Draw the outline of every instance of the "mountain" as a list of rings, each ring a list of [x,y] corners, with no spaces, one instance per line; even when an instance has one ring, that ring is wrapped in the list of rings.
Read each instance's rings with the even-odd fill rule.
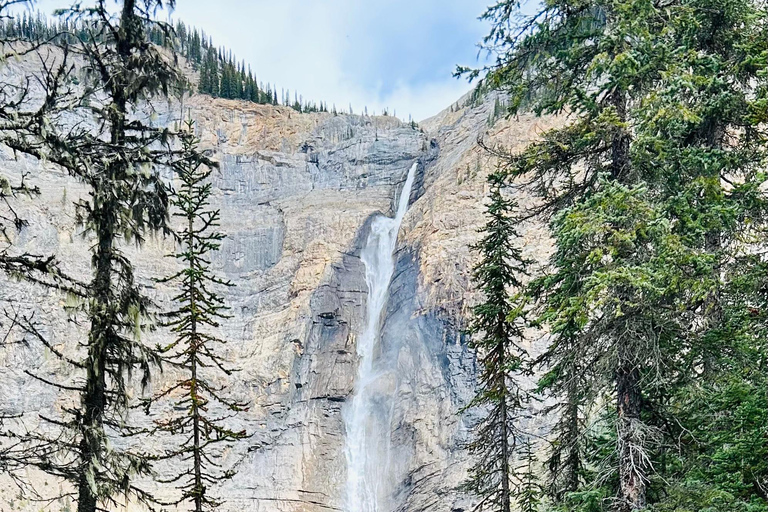
[[[222,208],[222,228],[228,235],[214,261],[215,270],[236,284],[225,296],[232,316],[221,328],[221,336],[229,341],[224,356],[241,369],[230,384],[232,394],[251,403],[234,426],[253,434],[227,453],[228,461],[237,463],[238,475],[224,486],[225,510],[316,512],[345,509],[347,475],[345,414],[358,378],[357,342],[365,326],[368,291],[361,253],[376,215],[393,216],[409,168],[417,164],[407,208],[397,240],[394,271],[382,319],[377,356],[382,375],[376,384],[387,405],[384,417],[389,426],[386,457],[376,478],[387,492],[382,510],[453,512],[471,509],[471,501],[457,490],[469,462],[463,446],[477,418],[471,414],[456,415],[474,394],[475,360],[463,331],[470,306],[476,298],[469,279],[474,258],[470,248],[481,225],[486,176],[495,161],[477,143],[478,137],[519,149],[556,121],[530,117],[492,122],[496,95],[478,101],[468,97],[416,127],[391,117],[299,113],[290,108],[195,95],[181,103],[155,105],[157,123],[170,123],[191,114],[206,150],[222,167],[214,175],[214,206]],[[41,187],[41,199],[23,200],[20,208],[30,221],[14,242],[30,254],[57,252],[66,271],[85,276],[89,266],[88,237],[74,230],[74,201],[85,189],[51,166],[3,150],[0,167],[5,174],[29,173],[28,181]],[[71,399],[28,377],[22,368],[31,368],[44,377],[59,369],[59,362],[32,343],[28,348],[0,351],[0,401],[10,413],[24,411],[29,429],[44,428],[35,413],[53,414]],[[42,332],[62,348],[82,330],[61,314],[61,295],[7,280],[0,287],[2,308],[29,308],[46,321]],[[160,305],[168,302],[173,291],[147,277],[170,274],[174,269],[171,239],[156,238],[128,251],[152,297]],[[525,255],[542,262],[551,248],[543,225],[521,225]],[[17,501],[13,487],[0,480],[2,510],[38,510],[40,503]],[[151,384],[155,390],[174,375],[169,368]],[[46,510],[69,510],[65,499]],[[33,475],[40,486],[59,484]],[[150,344],[158,334],[145,333]],[[521,205],[531,200],[520,195]]]

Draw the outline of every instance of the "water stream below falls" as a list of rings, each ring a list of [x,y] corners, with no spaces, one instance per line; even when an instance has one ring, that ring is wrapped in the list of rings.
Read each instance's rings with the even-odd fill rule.
[[[391,428],[395,389],[394,374],[395,368],[389,367],[386,360],[378,356],[382,317],[389,295],[389,289],[395,266],[395,252],[399,228],[407,209],[418,163],[414,163],[409,171],[398,201],[398,206],[394,218],[379,216],[373,219],[367,240],[361,252],[361,258],[365,267],[365,278],[368,289],[368,297],[364,330],[357,342],[357,353],[360,359],[355,391],[344,413],[344,421],[346,429],[346,445],[345,450],[347,465],[346,510],[350,512],[388,512],[387,503],[393,490],[389,469],[391,465]]]

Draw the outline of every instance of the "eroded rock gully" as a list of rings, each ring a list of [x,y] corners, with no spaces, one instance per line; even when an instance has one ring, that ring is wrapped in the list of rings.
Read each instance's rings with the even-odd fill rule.
[[[462,446],[474,419],[455,415],[474,393],[475,362],[462,331],[474,295],[469,281],[473,257],[469,249],[482,222],[485,177],[493,162],[477,147],[477,136],[521,148],[550,122],[530,118],[502,121],[489,128],[487,121],[493,101],[450,109],[414,128],[394,118],[297,113],[289,109],[195,96],[183,105],[195,120],[203,144],[222,165],[214,180],[214,205],[222,209],[222,228],[229,235],[213,259],[217,271],[238,285],[226,293],[233,317],[222,325],[222,336],[229,340],[225,355],[239,367],[230,391],[253,405],[234,425],[254,435],[228,451],[229,462],[238,462],[238,475],[224,485],[225,511],[314,512],[344,509],[346,474],[342,410],[352,391],[357,373],[356,339],[362,331],[367,292],[360,252],[375,214],[390,215],[410,165],[418,164],[409,206],[399,234],[389,298],[382,320],[381,350],[394,354],[395,373],[391,441],[397,462],[391,510],[443,512],[467,510],[470,502],[456,490],[469,462]],[[31,222],[14,240],[19,250],[40,254],[56,252],[68,271],[85,277],[88,271],[88,242],[74,226],[73,202],[84,189],[57,170],[3,150],[0,171],[11,176],[26,170],[43,192],[39,200],[22,199],[17,207]],[[59,363],[34,343],[27,348],[0,349],[0,409],[8,413],[25,411],[29,428],[42,428],[36,413],[55,411],[71,400],[29,378],[22,370],[30,366],[42,375],[62,375]],[[57,294],[16,282],[4,281],[0,287],[2,305],[36,312],[44,333],[63,348],[81,332],[60,312],[64,299]],[[139,250],[126,247],[153,299],[163,304],[173,292],[146,277],[172,273],[174,261],[164,257],[173,247],[168,239],[152,238]],[[522,226],[526,256],[542,259],[549,249],[542,226]],[[1,509],[38,510],[41,504],[15,499],[15,490],[6,481],[0,482]],[[178,120],[182,107],[173,104],[162,109],[159,122]],[[60,485],[44,476],[30,475],[42,487]],[[173,375],[168,371],[152,383],[156,390]],[[47,510],[67,510],[67,504],[59,501]]]

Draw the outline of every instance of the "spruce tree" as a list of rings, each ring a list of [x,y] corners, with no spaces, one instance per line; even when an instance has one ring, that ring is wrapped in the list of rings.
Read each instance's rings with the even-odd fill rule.
[[[208,75],[210,94],[214,97],[220,96],[220,77],[219,62],[216,50],[210,45],[207,53],[208,69],[209,75]]]
[[[245,82],[244,95],[244,99],[249,101],[253,101],[254,93],[255,93],[254,88],[254,82],[251,70],[249,68],[247,76]]]
[[[151,147],[167,138],[166,134],[128,120],[140,102],[154,94],[167,92],[171,85],[182,80],[180,72],[146,42],[144,31],[145,21],[155,7],[154,1],[139,6],[134,0],[123,0],[118,24],[102,21],[110,19],[104,4],[97,4],[93,10],[71,10],[85,26],[99,27],[78,49],[89,64],[99,71],[94,78],[105,96],[103,126],[107,128],[107,143],[93,145],[94,154],[75,154],[76,160],[85,160],[81,177],[91,190],[90,199],[78,203],[78,221],[96,237],[93,252],[93,276],[89,288],[91,294],[87,314],[90,325],[87,344],[87,356],[84,362],[85,376],[80,409],[68,425],[79,429],[78,462],[70,476],[77,480],[78,512],[95,512],[102,503],[111,503],[116,493],[129,489],[132,474],[148,472],[147,463],[138,456],[111,449],[106,429],[124,430],[123,412],[128,404],[126,371],[132,368],[141,369],[145,383],[156,356],[139,342],[131,326],[147,312],[148,303],[135,283],[132,265],[119,249],[119,239],[141,242],[147,230],[165,230],[167,214],[167,197],[158,172],[150,167],[149,172],[136,172],[137,166],[153,166]]]
[[[84,73],[85,87],[74,90],[77,100],[53,106],[46,119],[46,130],[37,138],[27,137],[6,142],[11,146],[60,166],[85,185],[89,194],[76,202],[76,221],[91,238],[92,272],[89,282],[80,288],[81,306],[70,312],[87,328],[87,336],[79,342],[83,352],[72,355],[56,350],[51,351],[80,378],[75,385],[64,385],[29,371],[29,375],[50,387],[79,394],[79,400],[53,417],[41,415],[48,428],[39,434],[20,431],[9,434],[32,455],[29,462],[48,474],[66,480],[74,489],[79,512],[90,512],[113,507],[120,493],[148,502],[153,497],[133,484],[134,476],[149,474],[149,460],[115,437],[140,433],[126,421],[132,374],[138,373],[143,386],[149,381],[153,365],[159,361],[158,355],[140,342],[140,332],[148,325],[149,303],[135,277],[132,263],[120,248],[126,243],[141,244],[148,232],[167,232],[168,197],[159,170],[173,164],[177,154],[171,147],[172,131],[154,127],[142,120],[146,100],[166,96],[185,82],[174,61],[148,41],[147,27],[156,26],[164,32],[170,29],[151,18],[159,2],[126,0],[121,5],[119,18],[113,18],[103,2],[87,8],[76,5],[61,14],[81,28],[80,38],[70,45],[67,40],[58,41],[64,52],[78,55],[88,73]],[[29,322],[23,323],[28,335],[48,347],[54,346]],[[72,113],[90,122],[71,126]]]
[[[219,96],[226,99],[229,99],[230,85],[229,67],[225,61],[220,63],[221,68],[219,85],[218,86]]]
[[[246,437],[245,431],[235,431],[226,427],[226,420],[234,413],[244,410],[245,405],[224,396],[225,387],[214,383],[215,376],[228,377],[234,373],[217,351],[226,342],[214,333],[227,318],[223,297],[214,288],[234,286],[213,274],[209,258],[211,253],[218,250],[224,234],[215,230],[219,226],[220,212],[210,207],[211,185],[210,181],[211,169],[198,151],[198,142],[193,133],[194,122],[188,120],[185,131],[181,133],[182,157],[173,167],[180,186],[172,197],[173,215],[182,221],[184,227],[177,233],[181,248],[174,256],[184,268],[161,281],[177,287],[178,293],[174,298],[177,308],[168,313],[170,320],[166,325],[177,338],[162,348],[163,357],[184,375],[145,405],[148,413],[153,402],[172,399],[173,410],[181,413],[157,421],[156,433],[181,434],[182,444],[160,457],[173,460],[176,474],[160,483],[175,483],[182,495],[172,504],[191,502],[194,511],[213,510],[223,503],[210,491],[212,487],[235,475],[234,471],[221,468],[219,443],[231,443]]]
[[[761,387],[760,366],[765,364],[765,344],[759,340],[763,324],[760,308],[763,299],[760,287],[761,264],[752,255],[764,241],[744,237],[746,232],[763,230],[765,219],[766,116],[765,91],[768,47],[765,9],[749,1],[729,0],[720,2],[694,1],[682,5],[675,14],[667,45],[677,49],[665,68],[665,78],[637,112],[639,138],[636,160],[650,180],[656,183],[669,217],[686,246],[695,251],[701,279],[680,297],[691,320],[679,342],[681,349],[668,385],[658,393],[665,397],[663,414],[680,426],[667,449],[674,463],[662,477],[671,484],[673,498],[666,500],[665,507],[679,500],[678,506],[733,508],[762,505],[766,507],[766,464],[756,462],[768,449],[768,439],[756,426],[768,408],[742,394]],[[734,445],[744,452],[732,458]],[[728,425],[740,425],[729,431]]]
[[[641,73],[627,64],[649,45],[641,36],[653,31],[657,22],[650,2],[604,2],[584,4],[566,1],[550,3],[528,26],[532,31],[518,40],[508,32],[508,22],[514,14],[512,2],[503,2],[491,8],[486,16],[496,21],[491,37],[492,41],[517,41],[517,47],[509,48],[487,81],[494,86],[506,85],[512,94],[512,109],[518,108],[528,100],[538,112],[558,113],[566,106],[578,116],[568,127],[545,135],[545,141],[534,145],[521,156],[513,158],[511,175],[525,177],[533,190],[545,199],[532,214],[559,212],[583,202],[602,189],[620,184],[630,186],[637,180],[630,159],[631,136],[626,123],[631,101],[655,77],[653,67]],[[644,507],[649,467],[646,428],[641,417],[643,398],[640,368],[656,365],[659,361],[646,361],[649,341],[634,326],[647,326],[646,309],[634,311],[629,306],[635,298],[632,290],[617,282],[603,289],[615,302],[615,325],[608,322],[600,326],[582,323],[574,334],[576,338],[592,338],[591,346],[602,346],[601,365],[605,372],[583,382],[596,388],[612,380],[618,436],[616,446],[620,467],[616,491],[623,510],[638,510]],[[558,313],[557,325],[567,321],[565,306],[578,299],[581,287],[563,284],[564,296],[552,293],[551,288],[571,281],[566,275],[561,275],[562,282],[548,282],[547,301]],[[586,274],[570,260],[552,261],[563,273],[579,271],[579,277]],[[583,351],[584,341],[573,339],[556,342]],[[585,360],[589,355],[579,353],[565,356],[573,360]],[[618,336],[623,326],[637,337]],[[620,263],[634,268],[639,262],[631,258]],[[556,368],[563,363],[559,360],[550,360],[543,363]],[[546,60],[543,56],[554,51],[558,58]],[[584,304],[581,314],[589,318],[588,304]],[[604,196],[612,201],[623,194],[617,188],[618,196]],[[608,246],[589,249],[610,251]],[[566,437],[575,438],[578,433],[568,432]],[[562,240],[572,240],[562,232]],[[567,330],[556,327],[565,335]]]
[[[208,65],[208,60],[204,59],[200,68],[200,72],[198,84],[198,92],[202,94],[211,94],[210,77],[210,69]]]
[[[526,391],[520,387],[520,376],[524,374],[527,354],[521,343],[524,338],[524,305],[511,295],[523,287],[519,277],[525,273],[527,263],[514,243],[518,238],[512,213],[517,205],[502,194],[503,178],[495,173],[489,179],[491,190],[486,212],[487,219],[482,238],[475,247],[482,257],[474,270],[474,279],[483,296],[482,302],[474,307],[470,331],[472,335],[471,345],[477,352],[480,369],[478,380],[479,391],[468,407],[482,407],[487,413],[475,430],[476,434],[468,449],[477,459],[463,488],[478,497],[477,510],[511,512],[514,503],[515,489],[521,477],[516,468],[514,459],[525,442],[525,435],[520,428],[519,421],[526,403]]]
[[[230,99],[240,99],[240,93],[239,82],[240,84],[239,67],[233,62],[235,61],[230,61],[228,65],[230,69]]]
[[[535,447],[530,439],[524,442],[517,451],[520,459],[516,468],[516,472],[520,477],[513,495],[518,505],[519,512],[538,512],[541,508],[543,500],[544,492],[538,477],[537,459],[534,451]]]
[[[633,1],[548,3],[522,26],[513,22],[518,12],[516,2],[498,2],[485,15],[494,25],[485,43],[500,55],[483,84],[510,92],[512,112],[528,107],[538,113],[572,113],[566,127],[549,132],[519,155],[496,151],[507,163],[508,180],[518,180],[542,200],[525,214],[550,219],[556,246],[550,274],[534,281],[529,290],[553,339],[540,361],[546,373],[541,381],[542,391],[557,396],[557,422],[550,459],[550,498],[569,510],[592,510],[596,503],[619,511],[642,510],[662,493],[667,447],[680,438],[679,397],[672,397],[679,382],[693,383],[716,358],[705,348],[723,335],[723,274],[746,226],[762,219],[761,116],[765,106],[759,92],[765,76],[765,40],[759,7],[751,2],[673,2],[662,6],[641,0]],[[607,399],[615,403],[613,410],[600,410]]]

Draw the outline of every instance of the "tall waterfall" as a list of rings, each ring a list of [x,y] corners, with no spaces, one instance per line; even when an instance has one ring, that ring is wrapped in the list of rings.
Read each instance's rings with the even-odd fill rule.
[[[346,430],[346,450],[347,471],[346,508],[347,512],[386,512],[388,499],[392,490],[388,472],[391,461],[390,431],[394,403],[393,368],[388,368],[377,358],[383,310],[386,305],[395,265],[394,253],[399,229],[407,209],[416,170],[418,164],[414,163],[410,169],[399,198],[396,214],[394,218],[379,216],[373,219],[366,243],[360,255],[364,264],[368,296],[365,328],[357,343],[357,353],[360,359],[355,392],[344,412],[344,419]]]

